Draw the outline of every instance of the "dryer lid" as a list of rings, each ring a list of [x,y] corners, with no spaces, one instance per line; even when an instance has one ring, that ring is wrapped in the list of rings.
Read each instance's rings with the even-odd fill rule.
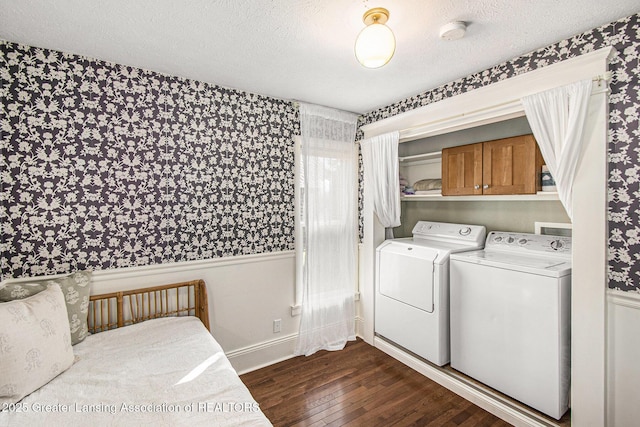
[[[447,262],[451,253],[466,251],[480,248],[483,246],[471,247],[467,245],[448,242],[430,241],[420,239],[406,238],[387,240],[380,245],[376,250],[386,252],[406,255],[419,258],[430,258],[434,264],[443,264]]]

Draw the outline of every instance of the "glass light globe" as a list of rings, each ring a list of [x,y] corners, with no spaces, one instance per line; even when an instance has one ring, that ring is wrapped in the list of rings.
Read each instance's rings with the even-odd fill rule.
[[[383,24],[374,23],[364,28],[359,34],[356,40],[355,47],[355,54],[357,59],[364,67],[371,68],[378,68],[388,63],[394,54],[396,45],[394,35],[390,28]]]

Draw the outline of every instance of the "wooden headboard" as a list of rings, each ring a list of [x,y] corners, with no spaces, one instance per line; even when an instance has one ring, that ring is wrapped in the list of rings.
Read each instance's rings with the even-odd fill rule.
[[[89,296],[90,300],[88,316],[89,332],[96,333],[160,317],[181,316],[195,316],[199,318],[207,329],[209,329],[208,300],[206,286],[202,279],[185,282]]]

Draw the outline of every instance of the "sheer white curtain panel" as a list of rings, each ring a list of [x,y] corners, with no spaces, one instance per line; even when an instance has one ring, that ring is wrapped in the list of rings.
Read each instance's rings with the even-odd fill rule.
[[[592,86],[592,80],[584,80],[575,83],[528,96],[522,98],[526,116],[540,149],[547,166],[556,183],[559,198],[565,208],[569,218],[572,218],[572,193],[573,183],[582,144],[584,127]]]
[[[380,222],[385,228],[385,238],[393,238],[393,228],[401,225],[400,218],[401,209],[400,202],[400,192],[398,154],[399,131],[388,133],[370,138],[361,142],[361,147],[364,167],[371,178],[372,193],[375,212]]]
[[[320,350],[341,350],[348,341],[355,339],[355,308],[354,297],[357,274],[357,172],[355,136],[357,115],[314,105],[300,104],[300,114],[302,149],[302,185],[304,189],[301,210],[301,224],[304,243],[303,258],[303,290],[300,329],[295,351],[296,355],[310,355]]]

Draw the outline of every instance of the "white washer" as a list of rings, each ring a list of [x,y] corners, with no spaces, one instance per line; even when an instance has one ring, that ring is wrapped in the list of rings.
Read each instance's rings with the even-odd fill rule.
[[[483,247],[486,232],[484,226],[419,221],[414,228],[412,238],[394,239],[385,241],[377,248],[376,265],[375,330],[376,334],[440,366],[449,362],[450,355],[449,342],[449,257],[451,253],[478,249]]]
[[[507,395],[557,419],[561,418],[568,408],[570,381],[570,295],[571,273],[571,239],[566,237],[500,232],[490,232],[484,250],[451,255],[451,366]]]

